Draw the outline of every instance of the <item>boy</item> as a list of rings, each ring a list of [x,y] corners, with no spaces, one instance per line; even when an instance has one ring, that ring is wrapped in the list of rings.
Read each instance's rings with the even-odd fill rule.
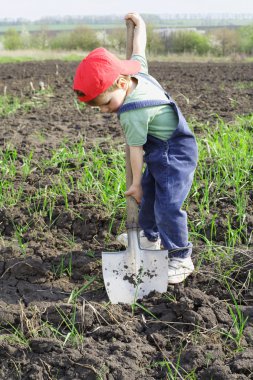
[[[131,60],[120,60],[103,48],[94,49],[79,65],[76,71],[73,87],[80,101],[85,102],[92,106],[98,106],[102,112],[117,112],[130,149],[130,159],[133,176],[133,182],[125,195],[135,197],[136,202],[140,204],[139,223],[142,230],[140,234],[140,244],[143,249],[160,249],[160,242],[169,253],[168,283],[173,284],[180,283],[195,269],[191,259],[192,247],[188,240],[187,215],[181,207],[190,189],[197,161],[197,148],[195,139],[177,105],[161,87],[155,79],[149,75],[145,56],[146,38],[146,28],[143,19],[137,13],[129,13],[124,18],[133,20],[135,27],[133,45],[133,54]],[[127,234],[121,234],[118,240],[127,246]],[[147,165],[142,175],[143,160]]]

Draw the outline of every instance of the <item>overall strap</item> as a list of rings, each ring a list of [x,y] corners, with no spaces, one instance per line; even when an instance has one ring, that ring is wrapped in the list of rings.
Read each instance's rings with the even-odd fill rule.
[[[167,105],[171,103],[171,101],[170,100],[150,99],[151,100],[146,100],[140,101],[130,102],[122,105],[118,110],[117,114],[120,116],[120,114],[126,112],[134,110],[141,108],[157,106],[163,105]]]
[[[134,76],[138,77],[139,76],[144,78],[150,81],[150,82],[161,90],[163,94],[165,94],[168,99],[164,100],[160,99],[152,99],[139,101],[131,102],[124,104],[119,108],[117,114],[119,118],[120,114],[126,112],[134,110],[141,108],[157,106],[164,105],[168,105],[172,103],[172,100],[170,96],[154,78],[147,74],[143,73],[138,73],[138,74]]]

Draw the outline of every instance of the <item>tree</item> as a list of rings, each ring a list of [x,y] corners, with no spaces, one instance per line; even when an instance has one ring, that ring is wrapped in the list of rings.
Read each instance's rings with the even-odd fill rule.
[[[50,39],[49,43],[49,47],[52,49],[59,50],[71,50],[70,44],[71,45],[70,37],[69,33],[60,33],[54,37]]]
[[[149,24],[146,25],[147,35],[147,42],[146,49],[148,54],[163,54],[165,51],[165,46],[162,37],[159,32],[155,31],[153,25]]]
[[[253,23],[252,25],[248,25],[243,27],[239,29],[240,48],[240,50],[243,52],[247,54],[253,54]]]
[[[99,44],[98,39],[94,30],[88,27],[83,26],[79,26],[69,33],[60,33],[55,37],[50,40],[50,47],[53,49],[75,50],[79,50],[79,49],[88,51],[98,47]]]
[[[206,54],[210,49],[210,42],[207,36],[194,31],[177,31],[172,33],[169,37],[170,42],[168,44],[170,47],[170,51],[176,53],[193,53],[197,54],[202,55]]]
[[[126,47],[126,32],[124,28],[116,28],[111,31],[108,36],[108,40],[111,46],[121,54],[122,53],[123,53]]]
[[[14,50],[22,48],[22,42],[20,34],[14,29],[9,29],[4,33],[3,44],[5,49],[10,50]]]
[[[92,50],[97,47],[98,47],[99,44],[98,39],[94,30],[86,26],[80,26],[73,30],[70,34],[70,48],[73,49]]]
[[[240,42],[239,40],[239,36],[238,32],[234,29],[224,28],[220,28],[215,30],[210,34],[214,37],[213,46],[213,50],[220,55],[225,56],[239,51]]]
[[[44,25],[38,33],[32,35],[31,41],[31,45],[33,48],[40,49],[47,49],[49,46],[49,27],[46,25]]]
[[[29,48],[30,48],[31,40],[31,36],[29,32],[25,26],[23,26],[20,35],[22,46],[22,47],[26,49]]]

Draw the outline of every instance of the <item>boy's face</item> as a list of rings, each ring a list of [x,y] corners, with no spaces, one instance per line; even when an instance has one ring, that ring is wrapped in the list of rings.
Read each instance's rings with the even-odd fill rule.
[[[105,94],[101,99],[97,99],[96,104],[97,107],[99,107],[101,112],[104,113],[112,113],[117,112],[120,107],[123,103],[126,96],[126,90],[121,88],[118,88],[114,90]]]
[[[102,113],[116,113],[119,109],[123,103],[127,95],[131,93],[136,86],[137,82],[135,79],[129,78],[125,78],[120,76],[110,90],[106,91],[98,96],[93,100],[86,103],[89,105],[94,106],[99,108]]]

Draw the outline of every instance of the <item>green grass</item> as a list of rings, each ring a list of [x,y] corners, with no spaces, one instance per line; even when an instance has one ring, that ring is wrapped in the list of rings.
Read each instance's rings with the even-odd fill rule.
[[[15,63],[22,62],[33,61],[34,59],[34,57],[32,56],[23,56],[23,55],[15,57],[13,56],[7,56],[9,55],[0,57],[0,64],[9,63]]]
[[[53,225],[53,211],[58,198],[63,199],[66,210],[69,210],[69,195],[75,191],[92,195],[94,208],[101,204],[110,216],[113,224],[115,215],[121,212],[124,219],[125,201],[125,159],[123,147],[116,149],[112,146],[109,152],[101,150],[98,145],[88,150],[84,147],[84,142],[80,141],[71,145],[66,141],[59,147],[51,152],[50,158],[37,160],[32,151],[25,156],[19,155],[15,148],[7,145],[4,149],[0,149],[0,207],[8,206],[13,207],[21,201],[26,204],[31,216],[36,212],[47,215]],[[201,238],[209,244],[215,244],[219,226],[220,214],[228,203],[229,209],[224,211],[223,220],[226,246],[234,247],[238,244],[248,244],[250,237],[247,227],[247,208],[250,202],[249,196],[252,184],[252,146],[251,142],[253,116],[240,117],[233,123],[228,124],[221,120],[215,125],[198,125],[198,129],[202,129],[205,137],[198,139],[199,151],[199,162],[192,188],[185,206],[190,211],[193,203],[197,211],[195,219],[189,219],[191,239],[197,239]],[[57,169],[55,174],[51,175],[48,185],[39,187],[33,194],[25,195],[24,188],[28,177],[35,171],[43,176]],[[18,188],[14,186],[18,174],[19,180]],[[205,236],[208,227],[209,235]]]
[[[18,110],[23,107],[24,107],[21,102],[20,99],[20,98],[12,96],[4,95],[6,96],[0,96],[0,116],[6,116],[16,112]]]
[[[238,117],[235,122],[228,124],[221,120],[216,125],[198,125],[198,129],[201,128],[205,137],[198,139],[199,151],[199,161],[189,200],[194,201],[198,210],[198,216],[192,223],[192,235],[200,236],[208,225],[211,232],[209,238],[211,241],[215,240],[219,226],[220,213],[225,206],[223,216],[226,220],[226,224],[225,241],[227,246],[232,247],[239,243],[248,244],[250,237],[247,231],[247,220],[246,222],[247,208],[250,203],[250,191],[252,187],[252,144],[248,143],[252,140],[252,128],[253,116],[247,116],[243,117]],[[228,203],[228,209],[225,208]]]
[[[6,50],[0,52],[0,64],[9,63],[15,63],[31,61],[39,61],[50,60],[54,59],[57,60],[59,59],[65,61],[80,61],[89,52],[79,51],[69,51],[47,50],[30,49],[26,50],[20,50],[14,51]]]
[[[30,61],[59,60],[58,59],[65,61],[73,61],[80,62],[88,53],[88,51],[79,50],[66,51],[60,50],[62,51],[46,49],[45,50],[33,49],[24,49],[15,51],[6,50],[0,51],[0,64],[7,63],[14,63]],[[180,54],[172,53],[168,55],[160,55],[148,54],[148,59],[151,63],[152,61],[169,62],[196,62],[200,63],[215,62],[234,62],[235,60],[241,62],[253,62],[253,56],[238,56],[230,55],[232,56],[219,57],[210,54],[203,56],[188,53]],[[114,53],[120,56],[118,57],[124,59],[124,55],[119,55],[118,50]]]
[[[72,275],[72,256],[71,254],[69,258],[67,264],[65,264],[65,260],[64,257],[62,257],[60,263],[57,265],[53,265],[52,267],[52,271],[54,275],[55,278],[60,278],[64,276],[68,276],[70,279]]]
[[[55,205],[61,198],[64,205],[65,209],[75,214],[75,210],[69,208],[69,198],[74,191],[80,194],[88,194],[92,197],[90,203],[90,207],[104,207],[110,221],[112,227],[116,213],[122,212],[124,215],[125,201],[124,195],[125,187],[125,163],[123,150],[111,150],[110,156],[95,145],[93,149],[85,150],[83,140],[77,143],[71,145],[65,142],[58,148],[52,151],[50,157],[46,159],[34,157],[33,152],[28,153],[26,156],[19,155],[15,148],[9,145],[0,150],[0,173],[1,177],[0,182],[0,207],[14,207],[21,202],[25,205],[32,219],[38,214],[45,218],[48,218],[52,227],[57,219],[53,218]],[[27,195],[24,189],[26,185],[27,179],[35,170],[42,178],[48,176],[48,173],[56,171],[56,174],[49,175],[49,181],[48,185],[37,188],[35,192]],[[15,226],[16,237],[23,254],[26,248],[22,239],[22,232],[26,226]],[[54,271],[58,273],[64,270],[59,268]],[[19,179],[19,183],[15,185],[17,176]],[[80,219],[79,213],[74,216]]]
[[[5,117],[11,114],[13,114],[20,110],[27,112],[31,109],[41,107],[47,103],[49,97],[52,96],[52,88],[48,87],[42,90],[35,90],[31,86],[31,94],[30,99],[23,99],[19,97],[6,94],[0,96],[0,116]],[[5,88],[6,93],[9,88]]]
[[[156,362],[153,367],[160,367],[166,370],[166,380],[197,380],[197,376],[195,374],[196,370],[194,368],[192,371],[188,372],[181,368],[179,362],[180,364],[180,356],[178,356],[176,364],[174,365],[172,361],[168,359],[162,360],[164,361]]]
[[[221,333],[225,338],[225,344],[227,347],[228,343],[232,343],[234,346],[233,348],[237,351],[243,350],[242,340],[244,331],[247,325],[248,317],[245,317],[241,310],[240,305],[238,299],[241,297],[238,295],[234,295],[227,280],[226,281],[226,286],[232,300],[232,305],[228,303],[227,305],[232,321],[232,327],[228,330],[222,329]]]
[[[237,82],[234,87],[235,89],[239,90],[252,89],[253,87],[253,81],[248,81],[244,82]]]
[[[27,348],[29,348],[29,340],[25,335],[22,329],[13,325],[14,324],[9,323],[7,328],[0,325],[0,342],[2,341],[6,341],[11,344],[18,344],[23,346]]]

